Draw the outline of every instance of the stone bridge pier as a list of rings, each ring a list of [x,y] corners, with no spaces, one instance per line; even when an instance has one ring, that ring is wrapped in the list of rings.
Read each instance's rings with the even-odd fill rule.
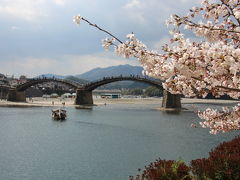
[[[78,105],[93,105],[93,100],[92,91],[83,89],[77,89],[76,92],[75,104]]]
[[[25,91],[18,91],[15,89],[9,89],[9,91],[7,97],[7,101],[20,102],[26,102],[26,98]]]
[[[177,95],[169,93],[168,91],[164,90],[163,94],[162,107],[162,108],[166,108],[181,109],[181,99],[180,95],[177,94]],[[93,105],[93,99],[92,92],[91,90],[81,89],[77,89],[76,92],[75,104],[78,105]]]
[[[162,108],[168,108],[181,109],[181,95],[179,94],[172,94],[166,90],[164,90],[163,93]]]
[[[0,86],[0,99],[2,100],[3,99],[7,99],[7,96],[9,91],[9,87],[6,87]]]

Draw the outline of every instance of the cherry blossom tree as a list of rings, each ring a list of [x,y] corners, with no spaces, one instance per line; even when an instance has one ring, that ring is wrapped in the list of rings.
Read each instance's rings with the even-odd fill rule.
[[[240,99],[240,0],[203,0],[201,7],[192,7],[187,15],[182,17],[175,14],[171,16],[167,23],[170,28],[170,34],[173,36],[170,42],[162,47],[163,52],[156,52],[148,49],[146,45],[136,38],[134,34],[128,34],[125,43],[109,32],[90,22],[86,19],[78,15],[74,17],[74,22],[80,25],[80,21],[84,21],[111,36],[103,41],[103,47],[108,50],[111,46],[115,47],[115,53],[126,58],[134,57],[137,58],[143,67],[146,75],[164,80],[163,87],[173,94],[182,94],[188,97],[204,97],[210,93],[215,97],[219,97],[223,95],[227,95],[235,99]],[[198,112],[199,117],[205,120],[199,124],[205,128],[210,128],[210,133],[215,134],[219,132],[228,132],[234,130],[240,130],[240,103],[230,109],[225,107],[220,111],[208,108],[203,112]],[[189,38],[185,37],[184,32],[191,30],[197,37],[195,41],[191,41]]]

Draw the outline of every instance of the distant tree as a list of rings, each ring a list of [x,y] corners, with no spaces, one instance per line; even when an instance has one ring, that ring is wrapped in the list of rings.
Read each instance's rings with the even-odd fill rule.
[[[140,88],[133,88],[134,89],[130,89],[128,92],[128,94],[133,95],[142,95],[143,94],[143,90]]]
[[[203,0],[202,6],[191,8],[188,14],[182,17],[174,14],[167,22],[172,28],[169,32],[173,35],[169,43],[162,47],[163,53],[159,53],[148,49],[145,45],[132,34],[127,34],[127,41],[124,42],[109,32],[90,22],[79,15],[74,17],[74,21],[78,24],[82,20],[111,36],[103,41],[103,47],[107,49],[113,45],[117,54],[126,58],[132,57],[136,57],[144,68],[144,72],[150,76],[164,80],[163,87],[172,93],[181,94],[190,97],[202,96],[204,97],[209,93],[215,96],[229,95],[231,97],[236,99],[240,98],[240,0]],[[205,119],[205,121],[200,123],[202,127],[211,129],[210,133],[215,134],[219,132],[226,132],[234,130],[240,130],[240,103],[231,109],[225,108],[220,112],[216,110],[208,108],[206,111],[198,113],[200,118]],[[198,41],[192,41],[184,36],[181,32],[183,25],[185,30],[190,30],[198,37]]]
[[[89,81],[82,79],[79,78],[74,76],[68,76],[64,79],[76,82],[80,84],[85,84],[89,82]]]
[[[149,86],[151,87],[149,87],[145,90],[144,95],[151,97],[158,96],[159,97],[163,96],[163,90],[155,87]]]

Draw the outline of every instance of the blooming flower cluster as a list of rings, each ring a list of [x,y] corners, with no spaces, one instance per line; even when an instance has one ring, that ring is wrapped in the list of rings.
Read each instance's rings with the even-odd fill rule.
[[[73,22],[79,25],[82,18],[80,15],[75,16],[73,18]]]
[[[182,94],[188,97],[204,97],[209,93],[217,97],[227,95],[236,99],[240,99],[240,0],[203,0],[201,7],[193,7],[187,15],[183,17],[173,14],[167,22],[167,25],[173,27],[170,31],[172,35],[169,45],[167,43],[163,48],[163,53],[154,52],[150,50],[132,34],[127,35],[127,41],[123,42],[117,39],[109,33],[108,34],[115,38],[103,40],[103,47],[107,49],[113,44],[117,54],[126,58],[133,57],[138,58],[147,75],[164,80],[163,87],[174,94]],[[199,112],[199,116],[206,120],[199,125],[212,129],[210,133],[225,132],[240,129],[240,104],[234,107],[233,112],[227,111],[219,112],[208,108],[205,112]],[[195,33],[199,40],[194,42],[184,36],[181,32],[182,27]],[[195,19],[200,19],[199,16],[203,17],[201,22],[195,22]],[[75,22],[78,23],[79,17],[75,18]],[[117,46],[115,43],[116,39],[119,43]]]
[[[210,133],[215,134],[222,131],[223,132],[227,132],[234,129],[239,130],[240,128],[240,104],[237,104],[239,105],[233,107],[233,111],[231,111],[227,108],[225,107],[222,112],[216,111],[218,110],[213,110],[209,108],[205,111],[203,112],[199,112],[198,114],[201,119],[205,119],[205,121],[204,122],[200,122],[200,124],[203,128],[210,127],[211,129]]]

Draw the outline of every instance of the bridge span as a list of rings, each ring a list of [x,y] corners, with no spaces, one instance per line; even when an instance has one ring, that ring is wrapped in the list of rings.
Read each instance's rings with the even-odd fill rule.
[[[83,85],[76,82],[62,79],[52,78],[34,78],[32,79],[28,79],[27,82],[24,83],[16,86],[10,87],[7,98],[8,101],[19,102],[26,102],[26,99],[25,90],[35,85],[44,83],[49,82],[56,82],[67,85],[72,88],[75,89],[81,88],[82,86]]]
[[[85,90],[92,91],[97,88],[103,85],[108,84],[113,82],[122,81],[133,81],[142,82],[156,87],[160,89],[162,89],[163,88],[160,80],[159,82],[158,82],[147,78],[135,76],[124,77],[122,76],[118,76],[116,77],[105,77],[102,79],[86,84],[83,87]]]
[[[156,87],[160,89],[162,89],[162,87],[161,82],[153,81],[153,80],[142,77],[136,76],[128,76],[126,77],[122,76],[118,76],[116,77],[105,77],[102,79],[86,84],[81,88],[78,88],[76,94],[75,104],[79,104],[84,105],[93,104],[92,91],[97,88],[103,85],[108,84],[113,82],[122,81],[133,81],[142,82]]]
[[[34,79],[30,79],[25,83],[21,84],[17,86],[16,85],[16,90],[19,91],[24,91],[30,87],[35,85],[44,83],[49,82],[56,82],[67,85],[72,88],[76,89],[82,87],[82,84],[80,84],[76,82],[68,80],[53,78],[32,78]]]
[[[25,90],[30,87],[35,85],[40,84],[47,82],[56,82],[64,84],[74,89],[76,89],[76,93],[75,104],[78,105],[93,105],[93,102],[92,91],[97,88],[103,85],[114,82],[121,81],[136,81],[145,83],[156,87],[160,89],[163,89],[162,84],[160,81],[156,81],[142,77],[136,76],[122,77],[124,76],[119,76],[115,77],[104,77],[103,79],[92,82],[85,84],[79,84],[79,83],[67,80],[52,78],[43,78],[31,79],[26,82],[15,87],[11,87],[9,90],[7,99],[8,101],[21,102],[26,102]],[[167,92],[164,92],[163,102],[162,106],[168,108],[181,108],[180,95],[173,95]]]

